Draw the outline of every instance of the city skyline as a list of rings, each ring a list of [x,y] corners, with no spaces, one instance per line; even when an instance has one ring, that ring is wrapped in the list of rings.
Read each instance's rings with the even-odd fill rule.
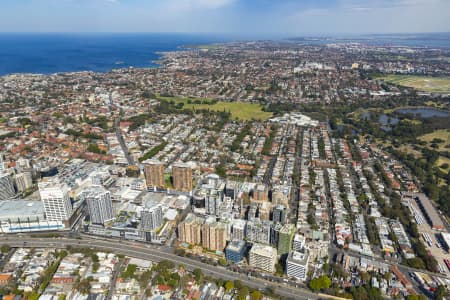
[[[165,32],[229,34],[234,36],[253,37],[283,37],[304,34],[347,34],[392,33],[449,32],[450,28],[448,14],[450,2],[442,0],[400,0],[390,1],[342,0],[304,1],[284,0],[280,1],[230,0],[174,0],[162,1],[124,0],[67,0],[63,1],[45,0],[23,0],[21,1],[10,1],[0,4],[0,26],[2,32]]]

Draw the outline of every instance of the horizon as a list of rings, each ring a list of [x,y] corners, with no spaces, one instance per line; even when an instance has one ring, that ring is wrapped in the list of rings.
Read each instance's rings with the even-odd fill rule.
[[[223,42],[232,42],[234,38],[237,41],[257,41],[268,40],[272,41],[298,39],[302,38],[335,39],[365,39],[385,37],[410,37],[412,40],[414,37],[429,36],[444,36],[450,38],[450,31],[434,32],[410,32],[406,33],[398,32],[387,33],[379,32],[355,33],[309,33],[287,34],[263,33],[241,34],[237,33],[219,32],[158,32],[114,31],[47,31],[43,32],[37,31],[22,32],[0,31],[0,35],[57,35],[78,36],[101,35],[120,35],[124,36],[129,35],[164,35],[168,36],[173,35],[199,37],[214,37],[218,39],[224,38],[229,40]]]

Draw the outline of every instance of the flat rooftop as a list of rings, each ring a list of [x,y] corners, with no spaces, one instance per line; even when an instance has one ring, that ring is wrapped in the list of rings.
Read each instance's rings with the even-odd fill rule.
[[[15,220],[19,218],[22,220],[26,220],[28,218],[34,218],[38,217],[43,220],[44,216],[44,210],[43,205],[41,201],[16,200],[8,200],[4,201],[0,201],[0,221],[8,221],[8,219]]]
[[[303,252],[292,251],[289,256],[288,259],[288,261],[301,264],[306,264],[308,259],[309,254],[307,251],[303,253]]]
[[[231,241],[226,248],[226,250],[238,252],[240,252],[242,248],[244,248],[246,244],[244,241]]]

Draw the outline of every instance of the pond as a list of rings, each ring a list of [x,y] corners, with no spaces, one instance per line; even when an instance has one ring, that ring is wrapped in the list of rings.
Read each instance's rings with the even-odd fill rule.
[[[395,112],[397,112],[401,114],[411,114],[420,116],[422,118],[443,117],[448,117],[450,116],[450,112],[432,108],[421,107],[417,108],[406,108],[396,109]]]
[[[399,119],[395,117],[386,115],[387,114],[380,114],[377,121],[379,122],[381,126],[380,126],[383,130],[387,131],[391,130],[391,126],[394,125],[396,125],[399,121]],[[361,115],[363,119],[368,120],[372,120],[373,116],[374,115],[370,112],[366,112]]]
[[[436,117],[441,118],[450,117],[450,111],[441,110],[433,108],[422,107],[418,107],[410,108],[403,108],[395,109],[393,113],[403,114],[401,115],[411,114],[418,119],[423,119]],[[378,115],[377,121],[381,126],[379,127],[386,131],[391,130],[393,125],[395,125],[401,120],[393,115],[389,115],[382,113]],[[373,120],[375,114],[371,112],[365,112],[360,116],[366,120]]]

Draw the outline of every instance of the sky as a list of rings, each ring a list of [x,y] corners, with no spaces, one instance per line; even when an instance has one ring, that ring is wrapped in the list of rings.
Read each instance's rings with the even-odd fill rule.
[[[331,34],[399,33],[438,32],[450,32],[450,0],[0,0],[0,32],[180,32],[203,33],[225,33],[239,35],[251,35],[262,34],[286,36],[298,35]]]

